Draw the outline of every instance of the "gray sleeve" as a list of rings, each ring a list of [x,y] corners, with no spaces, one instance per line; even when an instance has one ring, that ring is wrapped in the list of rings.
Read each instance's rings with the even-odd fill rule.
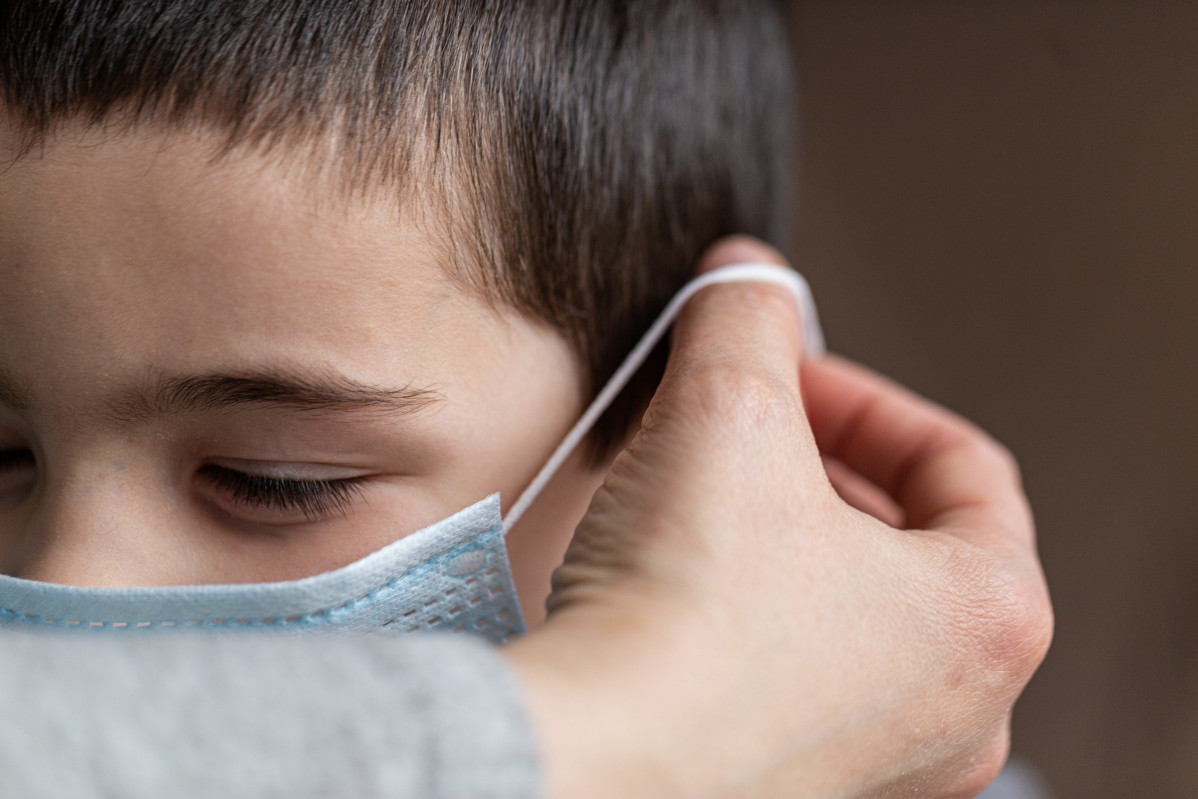
[[[497,649],[459,636],[326,638],[206,637],[64,637],[0,630],[0,680],[6,695],[0,720],[0,796],[140,799],[222,797],[453,797],[539,797],[537,749],[516,681]]]

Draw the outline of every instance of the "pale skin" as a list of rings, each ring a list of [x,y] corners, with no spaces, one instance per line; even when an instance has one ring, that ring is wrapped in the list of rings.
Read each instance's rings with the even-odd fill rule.
[[[1011,454],[970,423],[863,369],[834,357],[804,361],[796,310],[786,293],[770,286],[726,285],[704,290],[686,309],[675,327],[670,365],[639,433],[610,469],[554,579],[550,618],[541,632],[509,647],[508,654],[523,676],[545,743],[552,795],[564,797],[970,797],[994,778],[1006,757],[1011,706],[1048,650],[1053,616],[1035,550],[1031,517]],[[709,250],[700,268],[781,258],[758,242],[733,238]]]
[[[606,474],[575,460],[509,540],[524,605],[533,621],[577,519],[586,514],[554,583],[548,623],[504,652],[523,683],[542,742],[549,794],[556,797],[970,796],[985,786],[1005,757],[1010,707],[1047,649],[1053,622],[1018,473],[1006,451],[965,421],[853,365],[832,358],[804,362],[794,305],[784,292],[761,286],[720,286],[699,294],[678,323],[670,367],[641,431]],[[328,202],[322,187],[282,162],[236,152],[215,163],[191,134],[154,130],[104,135],[69,129],[0,177],[0,572],[79,585],[137,585],[283,579],[339,566],[497,490],[510,503],[582,408],[580,370],[559,336],[486,302],[447,276],[440,244],[398,206]],[[326,518],[244,496],[229,471],[297,481],[362,480]],[[757,242],[737,239],[713,248],[701,267],[779,258]],[[348,393],[352,407],[315,397],[321,387]],[[199,387],[206,402],[178,402]],[[262,401],[264,380],[277,400]]]
[[[0,180],[0,483],[0,572],[71,585],[112,586],[264,581],[304,577],[346,564],[496,492],[510,505],[583,408],[581,368],[561,337],[546,327],[488,302],[448,275],[443,245],[425,230],[420,203],[348,201],[290,160],[237,152],[213,163],[214,137],[149,128],[126,135],[71,129],[8,168]],[[542,617],[550,576],[603,473],[574,457],[509,539],[521,601],[532,625]],[[251,495],[240,474],[332,485],[340,499],[323,508],[272,499],[275,482]],[[202,401],[182,402],[185,388]]]

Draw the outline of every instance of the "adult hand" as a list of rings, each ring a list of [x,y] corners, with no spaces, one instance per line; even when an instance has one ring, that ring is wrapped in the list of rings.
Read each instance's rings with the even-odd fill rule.
[[[636,438],[615,462],[554,578],[549,620],[541,632],[510,646],[506,653],[521,674],[540,733],[552,797],[788,796],[969,796],[983,789],[1006,759],[1010,708],[1048,648],[1053,620],[1035,549],[1032,523],[1011,455],[974,426],[872,374],[834,357],[804,361],[795,304],[785,290],[766,285],[730,284],[707,288],[692,301],[675,328],[670,365]],[[701,268],[780,258],[750,239],[720,242],[705,258]],[[834,461],[837,486],[829,478],[824,460]]]

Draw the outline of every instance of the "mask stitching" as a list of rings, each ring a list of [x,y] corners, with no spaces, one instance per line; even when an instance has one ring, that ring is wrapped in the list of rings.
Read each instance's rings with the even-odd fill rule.
[[[0,607],[0,614],[22,623],[37,623],[60,626],[99,628],[138,629],[173,627],[191,628],[228,625],[232,627],[283,626],[315,626],[326,620],[331,622],[333,614],[351,607],[356,608],[365,602],[370,603],[401,580],[430,570],[436,560],[451,560],[467,552],[480,549],[480,541],[492,536],[502,534],[501,526],[495,524],[483,539],[463,542],[447,552],[408,571],[393,577],[387,582],[363,594],[356,599],[306,613],[286,617],[242,618],[168,620],[156,622],[144,621],[111,621],[62,619]],[[463,582],[466,586],[500,574],[500,567],[492,566],[482,572],[482,577],[473,576]],[[411,617],[419,612],[419,607],[401,614],[379,626],[387,627],[399,619]],[[479,631],[489,623],[491,616],[478,619],[474,625]],[[504,590],[500,587],[483,585],[491,596],[496,596]],[[467,600],[467,604],[476,604],[486,598],[481,594],[476,594]],[[503,609],[494,617],[502,622],[511,611]],[[418,624],[406,628],[404,632],[418,631],[423,628]],[[439,598],[422,603],[426,608],[437,603]],[[442,619],[436,617],[424,623],[430,625]],[[452,632],[464,632],[467,628],[459,627]],[[456,588],[450,590],[447,595],[456,592]]]

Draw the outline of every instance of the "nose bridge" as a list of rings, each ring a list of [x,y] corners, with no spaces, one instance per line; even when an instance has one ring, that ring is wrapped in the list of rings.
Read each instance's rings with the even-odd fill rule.
[[[153,543],[152,500],[146,495],[147,483],[137,475],[139,469],[122,466],[117,458],[110,455],[77,460],[56,474],[52,468],[45,476],[36,509],[18,539],[20,543],[8,561],[9,573],[22,578],[79,586],[114,586],[146,584],[154,561],[149,553]]]

